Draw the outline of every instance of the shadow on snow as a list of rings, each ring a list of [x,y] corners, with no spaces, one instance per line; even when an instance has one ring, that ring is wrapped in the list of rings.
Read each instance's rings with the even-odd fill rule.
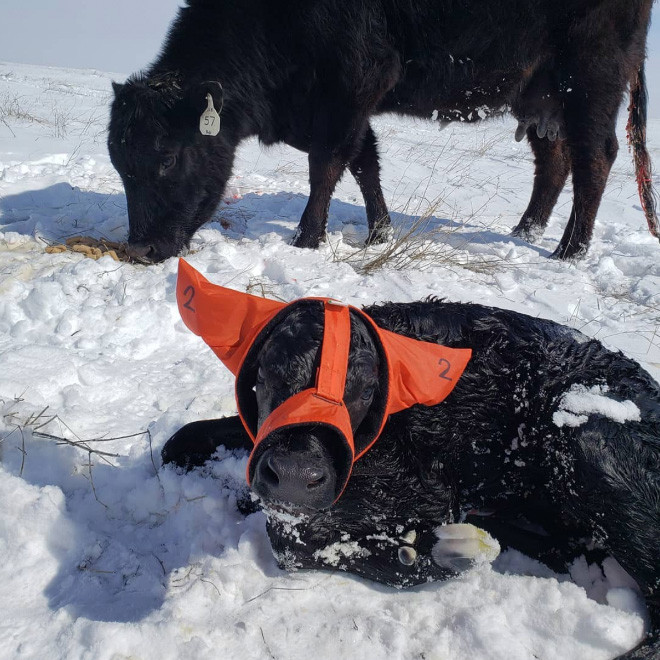
[[[39,236],[49,243],[60,241],[75,235],[86,235],[116,241],[125,241],[128,233],[128,219],[125,194],[121,193],[103,193],[82,190],[65,183],[58,183],[46,188],[0,197],[0,230],[28,236]],[[271,193],[246,193],[241,199],[220,205],[210,226],[224,231],[229,238],[247,237],[253,239],[270,232],[277,234],[285,241],[290,241],[307,202],[306,195],[284,192]],[[419,215],[391,212],[395,235],[404,234],[418,222],[417,235],[428,233],[430,240],[446,243],[452,247],[469,249],[469,245],[510,244],[531,248],[546,257],[549,252],[542,248],[531,246],[524,241],[474,223],[434,217],[424,218]],[[359,247],[367,236],[366,216],[363,205],[331,200],[328,228],[330,232],[343,231],[346,241]]]

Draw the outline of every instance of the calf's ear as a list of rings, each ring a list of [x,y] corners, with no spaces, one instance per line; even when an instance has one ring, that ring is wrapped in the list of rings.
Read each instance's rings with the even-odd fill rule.
[[[124,84],[118,83],[114,81],[112,81],[112,88],[115,95],[116,96],[118,96],[123,88],[124,88]]]

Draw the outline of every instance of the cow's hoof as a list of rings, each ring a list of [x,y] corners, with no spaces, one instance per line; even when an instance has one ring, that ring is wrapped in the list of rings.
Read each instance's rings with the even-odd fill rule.
[[[530,223],[522,219],[521,221],[511,232],[511,236],[521,239],[533,245],[543,234],[544,228]]]
[[[300,248],[317,249],[322,241],[326,238],[324,235],[319,236],[301,232],[300,230],[297,230],[291,242],[292,246]]]
[[[391,225],[388,221],[387,223],[382,223],[375,227],[369,234],[365,242],[366,246],[374,245],[378,245],[386,243],[392,239],[394,233]]]
[[[408,567],[413,565],[416,563],[418,555],[417,550],[413,547],[417,540],[417,530],[411,529],[401,536],[399,538],[402,542],[406,544],[399,547],[397,553],[398,559],[401,564]]]
[[[500,554],[500,544],[484,530],[468,523],[462,524],[451,524],[438,527],[434,531],[438,539],[431,551],[433,559],[438,566],[460,572],[476,564],[491,562]]]
[[[549,257],[550,259],[566,261],[576,261],[582,259],[586,254],[589,247],[581,244],[576,247],[570,244],[566,245],[560,244]]]

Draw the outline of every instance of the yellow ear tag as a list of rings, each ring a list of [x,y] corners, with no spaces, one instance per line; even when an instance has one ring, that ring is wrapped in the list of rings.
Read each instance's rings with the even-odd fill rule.
[[[217,136],[220,130],[220,117],[213,104],[213,99],[210,93],[206,93],[206,97],[208,105],[206,109],[201,116],[200,119],[199,129],[202,134],[208,136]]]

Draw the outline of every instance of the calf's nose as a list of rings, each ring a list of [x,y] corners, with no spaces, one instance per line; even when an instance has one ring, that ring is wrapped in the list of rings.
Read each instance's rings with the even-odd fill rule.
[[[335,480],[328,466],[315,464],[305,452],[281,452],[269,448],[259,457],[252,482],[252,488],[262,499],[282,502],[319,509],[326,508],[334,501]]]

